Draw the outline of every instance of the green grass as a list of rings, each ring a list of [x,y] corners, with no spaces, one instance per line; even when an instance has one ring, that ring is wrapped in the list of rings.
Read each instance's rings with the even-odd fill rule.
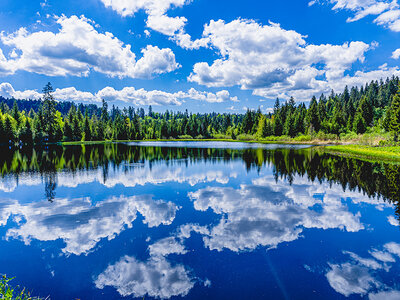
[[[325,151],[336,154],[341,155],[346,155],[375,160],[383,160],[400,161],[400,146],[387,147],[383,146],[380,147],[376,146],[354,145],[337,145],[333,146],[328,146],[324,147]]]
[[[30,293],[25,290],[25,288],[21,289],[18,287],[13,287],[8,283],[14,278],[7,278],[6,275],[1,275],[0,282],[0,299],[9,300],[40,300],[40,298],[34,297],[31,296]]]
[[[198,139],[193,138],[163,139],[158,139],[136,140],[117,140],[95,141],[82,141],[64,142],[60,142],[56,144],[63,145],[83,145],[106,144],[112,143],[133,142],[183,142],[194,142],[213,142],[217,141],[220,142],[237,142],[250,143],[273,144],[306,144],[310,145],[333,144],[338,143],[338,141],[328,140],[324,141],[312,139],[304,138],[306,139],[298,138],[278,137],[274,138],[270,138],[260,139],[234,139],[220,138]]]

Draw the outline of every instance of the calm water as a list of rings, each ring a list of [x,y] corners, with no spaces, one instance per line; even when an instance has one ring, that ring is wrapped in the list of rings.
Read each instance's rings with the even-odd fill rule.
[[[13,282],[27,287],[36,295],[55,299],[186,298],[195,299],[400,299],[400,238],[399,223],[400,167],[396,165],[371,163],[324,154],[314,148],[243,144],[199,143],[144,143],[115,145],[55,147],[15,152],[2,149],[0,163],[2,176],[0,184],[0,273],[17,277]]]

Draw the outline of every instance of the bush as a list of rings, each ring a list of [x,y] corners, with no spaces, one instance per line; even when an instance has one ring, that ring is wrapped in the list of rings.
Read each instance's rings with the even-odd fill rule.
[[[337,140],[337,135],[333,134],[329,134],[322,132],[324,131],[319,131],[317,135],[315,137],[316,139],[324,141],[333,140]]]
[[[192,139],[194,138],[190,135],[182,135],[177,137],[180,139]]]
[[[7,278],[6,275],[1,275],[0,282],[0,299],[9,300],[39,300],[40,298],[35,297],[31,297],[29,292],[26,292],[24,288],[22,290],[18,287],[15,288],[9,285],[9,282],[14,278]]]
[[[231,136],[228,136],[223,134],[215,133],[217,134],[213,134],[213,138],[216,139],[231,139]]]
[[[288,136],[282,135],[284,136],[269,136],[258,140],[263,141],[288,141],[292,139]]]
[[[352,132],[344,133],[340,134],[340,140],[345,141],[349,141],[358,139],[358,135],[355,132],[351,131]]]
[[[301,135],[299,135],[292,140],[302,142],[311,141],[312,139],[313,138],[309,135],[299,134]]]
[[[256,138],[252,135],[248,134],[241,134],[237,136],[237,140],[244,141],[250,141],[255,139]]]
[[[371,133],[367,133],[361,136],[359,142],[364,145],[376,146],[379,145],[381,141],[390,139],[390,136],[387,134],[382,134],[377,132],[373,132]]]

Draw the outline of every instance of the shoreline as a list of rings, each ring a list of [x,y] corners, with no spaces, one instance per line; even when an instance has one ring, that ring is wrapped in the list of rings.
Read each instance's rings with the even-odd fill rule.
[[[119,143],[142,142],[220,142],[243,143],[248,143],[271,144],[277,144],[300,145],[322,146],[337,145],[347,145],[347,143],[336,141],[329,140],[327,141],[320,140],[306,141],[275,140],[244,140],[222,139],[146,139],[144,140],[117,140],[95,141],[84,141],[62,142],[53,143],[55,144],[64,146],[71,145],[81,145],[102,144]]]
[[[305,141],[283,140],[244,140],[222,139],[148,139],[146,140],[117,140],[95,141],[58,142],[53,144],[64,146],[79,145],[93,145],[121,143],[139,142],[218,142],[241,143],[270,144],[305,145],[314,146],[330,154],[367,160],[370,161],[395,162],[400,162],[400,146],[373,146],[363,145],[335,140],[317,140]]]

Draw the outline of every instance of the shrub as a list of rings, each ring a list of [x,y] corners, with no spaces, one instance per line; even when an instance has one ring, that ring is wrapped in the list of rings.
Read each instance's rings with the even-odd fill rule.
[[[245,141],[249,141],[254,140],[254,136],[249,134],[241,134],[237,136],[237,140]]]
[[[6,275],[1,275],[0,282],[0,299],[9,300],[39,300],[40,298],[35,297],[31,297],[29,292],[25,291],[25,289],[22,289],[22,290],[18,287],[15,288],[8,284],[14,278],[7,278]]]
[[[300,134],[292,140],[302,142],[311,141],[312,139],[313,138],[309,135]]]
[[[192,139],[194,138],[190,135],[182,135],[177,137],[180,139]]]
[[[213,133],[213,138],[218,139],[231,139],[231,136],[228,136],[223,134],[215,133],[214,135]]]

